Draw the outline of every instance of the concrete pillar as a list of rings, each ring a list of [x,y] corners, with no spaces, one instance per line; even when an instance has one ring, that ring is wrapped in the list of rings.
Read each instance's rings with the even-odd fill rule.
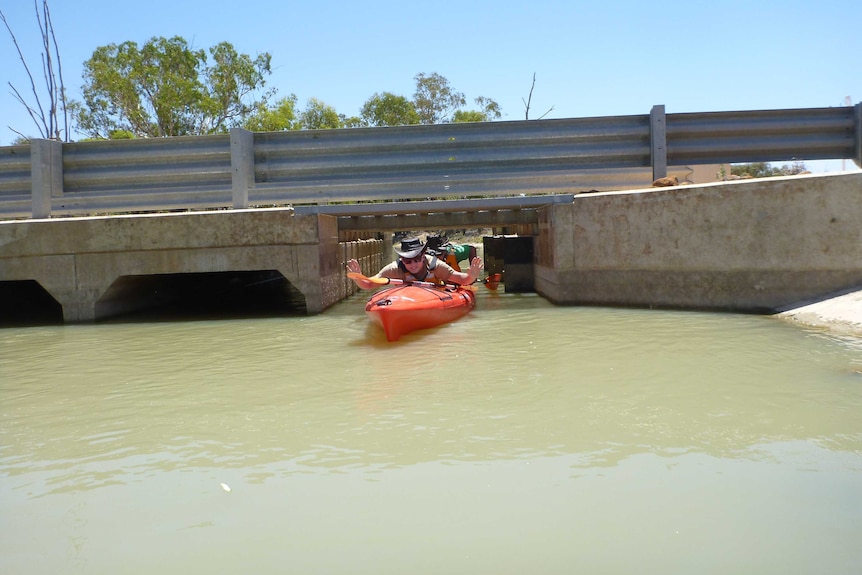
[[[95,308],[100,294],[80,290],[73,293],[62,294],[58,299],[61,303],[63,310],[63,318],[65,323],[90,323],[95,321],[96,317]]]
[[[31,180],[32,212],[33,218],[48,218],[51,213],[52,198],[63,196],[63,166],[62,143],[54,140],[34,139],[30,141],[31,161]]]
[[[337,292],[337,286],[329,286],[329,290],[324,288],[327,284],[327,279],[321,276],[320,261],[320,250],[318,246],[310,245],[300,245],[294,247],[296,274],[285,274],[284,270],[280,270],[297,289],[305,296],[307,314],[316,314],[321,312],[332,303],[330,299],[335,298],[333,294]]]
[[[854,161],[858,167],[862,168],[862,102],[854,106],[855,115],[854,119],[856,140],[855,138],[855,154]]]
[[[667,131],[665,109],[665,105],[656,105],[651,108],[650,117],[651,162],[653,173],[653,181],[659,178],[663,178],[667,176]]]
[[[255,186],[254,162],[253,133],[241,128],[231,128],[230,135],[231,165],[233,208],[238,209],[248,208],[249,204],[248,196],[249,190]]]
[[[22,258],[20,262],[27,278],[36,280],[62,307],[63,319],[65,323],[87,323],[95,320],[95,304],[109,285],[92,286],[88,285],[79,285],[76,258],[72,254],[62,256],[51,256]]]
[[[534,277],[536,292],[556,303],[564,303],[575,299],[572,295],[570,278],[575,268],[575,250],[578,242],[588,242],[589,238],[585,237],[584,230],[575,228],[574,223],[575,204],[553,204],[539,209],[538,233],[534,243],[534,260],[535,264]]]

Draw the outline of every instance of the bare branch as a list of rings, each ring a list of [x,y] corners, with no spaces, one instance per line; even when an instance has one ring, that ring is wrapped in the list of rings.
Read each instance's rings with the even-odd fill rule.
[[[44,3],[44,13],[46,36],[45,43],[46,53],[50,53],[50,46],[53,45],[55,56],[56,54],[56,68],[57,70],[55,78],[53,66],[48,66],[51,72],[50,91],[53,96],[53,108],[55,111],[54,117],[58,122],[57,139],[64,141],[68,140],[69,135],[68,124],[68,111],[59,49],[53,24],[47,2],[46,0]],[[63,116],[64,136],[60,139],[59,124],[56,112],[58,103],[62,104]],[[48,30],[50,33],[50,39],[46,37]],[[59,87],[56,85],[59,78]]]
[[[532,95],[535,85],[536,80],[536,76],[535,72],[534,72],[528,98],[525,102],[523,99],[525,106],[525,120],[529,120],[529,112],[531,103]]]
[[[522,102],[524,102],[525,108],[525,120],[529,120],[529,115],[531,104],[532,96],[534,89],[536,81],[536,75],[534,72],[531,87],[529,93],[528,99],[525,101],[522,97]],[[544,113],[537,119],[541,119],[548,115],[555,108],[552,106]]]
[[[12,95],[24,106],[31,118],[38,127],[39,123],[39,119],[37,117],[38,112],[29,105],[26,102],[15,87],[10,83],[9,84],[12,91]]]
[[[548,115],[550,112],[554,110],[554,106],[551,106],[547,111],[538,118],[536,119],[541,119]]]
[[[47,114],[35,82],[33,75],[15,35],[4,14],[0,10],[0,16],[12,40],[30,83],[30,87],[36,106],[29,105],[20,93],[10,82],[9,85],[15,98],[24,106],[43,138],[65,140],[69,135],[65,93],[60,65],[60,58],[53,26],[51,20],[47,0],[42,0],[42,14],[40,15],[38,0],[34,0],[34,8],[44,51],[41,56],[43,74],[48,95],[49,108]],[[62,139],[58,116],[61,103],[64,112],[63,135]],[[56,57],[59,76],[59,86],[51,49]],[[21,133],[9,127],[14,133]]]
[[[8,23],[4,14],[0,10],[0,17],[10,35],[30,81],[31,89],[36,99],[38,109],[41,113],[42,107],[38,95],[33,77],[16,37]],[[47,138],[44,128],[45,126],[44,117],[40,112],[39,116],[41,123],[34,116],[34,109],[25,104],[25,106],[39,129],[42,136]],[[19,92],[10,84],[13,89],[15,96],[23,103],[25,103]]]
[[[16,134],[23,140],[29,140],[29,137],[11,127],[12,126],[7,126],[10,130]]]

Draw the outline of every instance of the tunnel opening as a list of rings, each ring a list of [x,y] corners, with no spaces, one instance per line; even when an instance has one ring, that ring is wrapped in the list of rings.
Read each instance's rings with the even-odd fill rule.
[[[95,304],[95,321],[175,321],[235,318],[239,319],[306,315],[306,303],[304,295],[277,270],[215,272],[130,276],[123,276],[117,279]]]
[[[18,327],[63,324],[63,312],[62,305],[56,300],[35,280],[21,280],[17,281],[0,281],[0,327]]]

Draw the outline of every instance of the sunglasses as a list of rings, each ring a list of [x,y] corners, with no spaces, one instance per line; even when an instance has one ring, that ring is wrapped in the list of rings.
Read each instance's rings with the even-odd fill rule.
[[[406,258],[402,257],[401,260],[406,264],[417,263],[423,260],[424,256],[424,254],[420,254],[420,255],[413,258]]]

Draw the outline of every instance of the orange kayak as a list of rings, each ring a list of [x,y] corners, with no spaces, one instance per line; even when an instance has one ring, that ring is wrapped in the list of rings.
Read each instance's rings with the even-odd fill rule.
[[[367,315],[372,322],[383,328],[388,341],[397,341],[402,335],[417,330],[425,329],[451,322],[463,316],[475,307],[475,295],[472,290],[459,287],[430,287],[426,285],[416,285],[407,284],[378,291],[368,300],[365,309]]]

